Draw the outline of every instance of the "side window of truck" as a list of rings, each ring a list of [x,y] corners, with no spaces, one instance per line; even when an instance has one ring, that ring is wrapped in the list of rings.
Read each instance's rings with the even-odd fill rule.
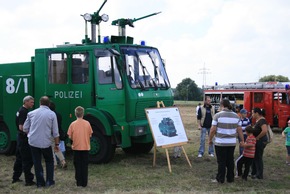
[[[75,84],[85,84],[89,82],[89,54],[87,53],[78,53],[72,55],[72,68],[71,75],[72,83]]]
[[[67,55],[64,53],[53,53],[48,56],[48,75],[49,83],[52,84],[67,84]]]
[[[116,87],[116,88],[120,89],[123,87],[121,78],[116,62],[115,57],[111,56],[106,56],[104,57],[99,57],[98,60],[98,80],[100,84],[110,84],[115,83]]]
[[[254,102],[257,103],[261,103],[263,100],[263,93],[254,93]]]
[[[274,92],[273,95],[273,99],[276,100],[280,100],[278,101],[282,104],[289,104],[289,101],[286,93],[280,92]]]
[[[102,57],[98,58],[98,79],[100,84],[108,84],[113,83],[112,70],[111,61],[111,57],[109,56],[105,56],[107,57]]]
[[[287,99],[288,101],[288,98],[286,94],[287,93],[282,93],[282,104],[288,104]]]

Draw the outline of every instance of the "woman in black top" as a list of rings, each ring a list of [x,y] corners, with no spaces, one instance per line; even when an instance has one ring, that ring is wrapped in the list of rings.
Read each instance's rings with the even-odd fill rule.
[[[254,129],[253,134],[256,138],[256,146],[255,157],[253,161],[252,168],[252,176],[253,180],[254,178],[263,179],[263,158],[264,148],[266,147],[267,137],[267,124],[268,124],[265,118],[264,119],[265,113],[265,109],[255,108],[252,110],[252,115],[256,122],[254,126]]]

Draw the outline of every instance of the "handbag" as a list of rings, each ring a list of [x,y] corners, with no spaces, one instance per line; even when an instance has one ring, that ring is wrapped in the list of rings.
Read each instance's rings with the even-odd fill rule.
[[[266,141],[267,144],[272,142],[273,140],[274,135],[272,130],[270,126],[271,125],[267,125],[267,135],[266,133],[267,137],[267,143]]]

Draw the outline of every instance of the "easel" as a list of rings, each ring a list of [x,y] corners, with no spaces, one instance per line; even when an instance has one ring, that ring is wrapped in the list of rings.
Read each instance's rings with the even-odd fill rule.
[[[183,143],[169,144],[171,145],[160,146],[165,149],[167,160],[169,171],[171,174],[172,172],[171,167],[169,154],[168,149],[169,148],[177,146],[180,146],[182,149],[188,163],[191,169],[192,167],[192,166],[187,155],[183,146],[184,145],[188,143],[186,142],[181,142]],[[154,142],[154,148],[153,163],[153,167],[155,167],[156,163],[156,153],[157,149],[156,142]],[[157,106],[158,108],[162,107],[160,106],[161,104],[163,108],[164,107],[166,106],[164,105],[163,101],[157,101]]]

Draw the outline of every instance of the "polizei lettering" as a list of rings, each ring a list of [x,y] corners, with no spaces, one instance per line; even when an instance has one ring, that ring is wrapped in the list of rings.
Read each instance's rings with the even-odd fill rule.
[[[69,99],[80,98],[84,97],[82,95],[82,91],[55,91],[54,94],[54,98],[60,98]]]

